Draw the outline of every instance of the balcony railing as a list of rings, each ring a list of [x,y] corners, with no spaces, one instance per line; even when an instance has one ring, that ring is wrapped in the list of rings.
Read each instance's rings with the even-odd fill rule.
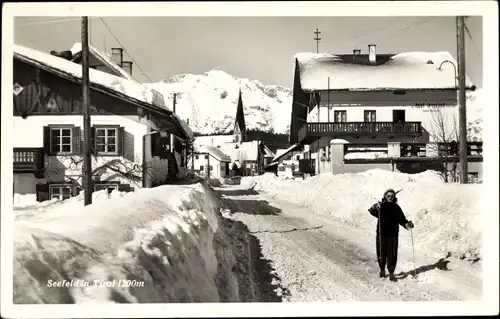
[[[322,136],[340,136],[355,136],[378,135],[403,135],[418,136],[422,134],[421,122],[323,122],[325,123],[317,122],[313,123],[305,123],[298,133],[299,141],[311,141],[319,138]]]
[[[13,168],[14,172],[29,172],[38,173],[44,170],[44,159],[43,148],[14,148],[13,153]]]

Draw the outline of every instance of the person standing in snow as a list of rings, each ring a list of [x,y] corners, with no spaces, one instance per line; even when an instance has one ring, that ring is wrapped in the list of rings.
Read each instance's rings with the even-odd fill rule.
[[[377,250],[377,257],[380,269],[380,276],[381,278],[385,277],[385,271],[386,263],[389,273],[390,281],[396,281],[394,274],[397,262],[398,246],[399,224],[407,230],[414,227],[413,223],[407,220],[401,208],[397,203],[396,192],[392,189],[388,189],[384,194],[382,201],[376,203],[369,208],[369,213],[378,219],[377,224],[377,236],[376,240]]]

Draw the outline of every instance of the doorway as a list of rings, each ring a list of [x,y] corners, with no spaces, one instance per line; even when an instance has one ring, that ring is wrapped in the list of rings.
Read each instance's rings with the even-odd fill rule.
[[[405,122],[405,110],[393,110],[393,122]]]

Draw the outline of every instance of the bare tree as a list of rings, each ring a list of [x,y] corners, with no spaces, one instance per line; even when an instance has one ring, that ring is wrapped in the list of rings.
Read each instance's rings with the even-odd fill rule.
[[[433,143],[428,146],[430,150],[438,154],[440,169],[440,174],[446,183],[459,181],[459,163],[457,155],[458,153],[458,137],[459,139],[458,127],[455,114],[452,116],[451,123],[449,118],[445,114],[444,109],[439,109],[431,110],[431,129],[429,133],[432,138]]]

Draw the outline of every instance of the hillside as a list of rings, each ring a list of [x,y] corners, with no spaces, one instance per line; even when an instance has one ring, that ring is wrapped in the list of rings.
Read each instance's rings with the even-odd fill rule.
[[[164,96],[165,104],[171,109],[173,105],[173,92],[177,93],[176,113],[183,119],[189,119],[189,125],[194,132],[202,134],[218,134],[229,133],[233,128],[239,91],[241,87],[244,108],[244,112],[247,129],[267,132],[288,133],[291,110],[291,90],[277,85],[264,85],[259,81],[237,78],[221,70],[214,69],[200,75],[190,74],[176,75],[156,83],[145,84],[159,92]]]

